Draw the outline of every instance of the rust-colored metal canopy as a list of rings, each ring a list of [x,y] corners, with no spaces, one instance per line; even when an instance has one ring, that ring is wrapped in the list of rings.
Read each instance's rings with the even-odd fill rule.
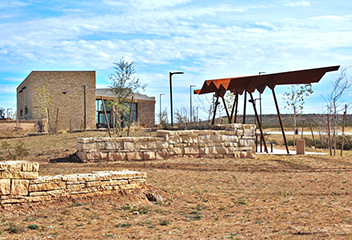
[[[201,89],[194,90],[194,94],[204,94],[213,92],[217,95],[223,97],[227,90],[233,93],[243,94],[244,90],[251,93],[257,89],[261,94],[267,86],[273,90],[276,85],[297,84],[307,84],[312,83],[319,82],[326,72],[334,71],[338,70],[340,66],[331,66],[329,67],[317,68],[286,72],[270,74],[266,74],[249,76],[228,78],[208,80],[205,81]]]

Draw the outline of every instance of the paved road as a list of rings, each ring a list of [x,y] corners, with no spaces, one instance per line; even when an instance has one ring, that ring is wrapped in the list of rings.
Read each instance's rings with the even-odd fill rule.
[[[273,153],[271,151],[270,146],[268,150],[269,152],[269,154],[279,154],[277,155],[287,154],[287,151],[284,149],[275,149],[275,148],[274,146]],[[327,155],[327,153],[313,152],[305,152],[306,155]],[[291,150],[289,151],[291,155],[297,154],[295,150]],[[258,152],[255,154],[266,154],[265,152],[262,153]],[[262,150],[264,151],[264,149]]]
[[[265,130],[266,135],[267,134],[277,135],[277,134],[281,135],[283,133],[280,131],[272,131],[266,132]],[[285,131],[285,135],[292,135],[295,133],[292,131]],[[311,135],[311,132],[309,131],[305,131],[304,130],[303,135]],[[345,132],[345,135],[352,135],[352,132]],[[319,135],[319,132],[313,132],[314,135]],[[340,135],[343,133],[339,132],[336,134]],[[301,132],[300,133],[299,131],[298,136],[301,136]]]

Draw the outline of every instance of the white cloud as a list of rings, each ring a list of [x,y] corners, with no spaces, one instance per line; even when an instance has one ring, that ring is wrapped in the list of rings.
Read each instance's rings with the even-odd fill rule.
[[[109,0],[105,0],[102,2],[110,6],[127,6],[127,3],[124,1],[119,1]]]
[[[111,6],[131,6],[138,9],[157,9],[171,7],[181,4],[184,4],[189,2],[192,0],[161,0],[163,1],[157,0],[131,0],[127,2],[125,1],[105,0],[104,3]]]
[[[12,0],[11,1],[1,2],[0,3],[0,9],[15,8],[20,7],[24,7],[29,5],[31,4],[22,1]]]
[[[1,94],[12,93],[16,93],[16,87],[18,86],[6,84],[0,84],[0,92]]]
[[[301,17],[297,12],[281,15],[278,6],[244,6],[225,3],[210,4],[207,2],[200,6],[186,0],[174,1],[131,1],[123,1],[104,0],[107,10],[101,15],[92,10],[82,9],[86,14],[78,16],[74,9],[56,17],[46,17],[0,24],[0,57],[5,69],[7,64],[18,65],[23,69],[65,69],[96,69],[99,76],[97,84],[105,87],[108,83],[107,77],[112,71],[112,62],[116,62],[123,56],[136,62],[138,77],[149,84],[146,94],[157,96],[163,92],[168,93],[168,71],[185,71],[185,76],[178,76],[175,85],[175,103],[181,104],[185,100],[178,96],[177,91],[188,91],[190,82],[200,87],[205,79],[256,74],[261,70],[269,73],[332,65],[336,63],[352,62],[351,55],[335,49],[352,46],[352,33],[350,25],[336,23],[328,20],[348,18],[351,16],[339,17],[335,11],[319,17],[307,18]],[[277,13],[277,18],[262,14],[262,7],[268,12],[272,7]],[[309,6],[309,1],[291,2],[288,6]],[[22,63],[29,63],[25,68]],[[125,4],[131,4],[132,8]],[[166,102],[167,96],[163,96]]]
[[[350,20],[351,18],[351,16],[344,16],[328,15],[324,15],[326,16],[322,16],[312,17],[308,19],[315,20],[319,20],[317,21],[326,20],[341,21]]]
[[[311,2],[305,1],[296,1],[298,2],[293,2],[285,4],[284,5],[284,6],[297,7],[304,7],[312,5],[309,3]]]

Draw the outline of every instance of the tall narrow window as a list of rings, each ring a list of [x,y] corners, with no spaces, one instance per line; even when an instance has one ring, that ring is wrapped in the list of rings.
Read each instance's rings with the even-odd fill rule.
[[[25,115],[29,114],[28,113],[28,107],[25,107]]]

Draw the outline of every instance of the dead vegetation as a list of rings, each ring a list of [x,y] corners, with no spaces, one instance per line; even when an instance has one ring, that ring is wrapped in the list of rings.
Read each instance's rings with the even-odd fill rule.
[[[33,137],[23,139],[24,143],[30,150],[27,159],[40,162],[40,175],[51,175],[75,173],[88,173],[95,170],[113,170],[126,169],[147,172],[148,187],[132,194],[122,193],[82,199],[69,199],[51,203],[41,203],[8,207],[1,210],[0,227],[0,239],[43,239],[47,238],[66,239],[257,239],[347,239],[352,237],[352,219],[351,215],[352,205],[352,168],[351,153],[346,151],[344,157],[314,156],[300,156],[258,155],[253,159],[227,159],[185,158],[159,161],[153,161],[106,163],[91,163],[87,164],[68,162],[49,163],[54,159],[67,159],[75,150],[76,136],[92,136],[98,133],[87,132],[81,133]],[[152,192],[157,192],[157,201],[147,201],[147,195]],[[137,134],[153,134],[146,131]]]

